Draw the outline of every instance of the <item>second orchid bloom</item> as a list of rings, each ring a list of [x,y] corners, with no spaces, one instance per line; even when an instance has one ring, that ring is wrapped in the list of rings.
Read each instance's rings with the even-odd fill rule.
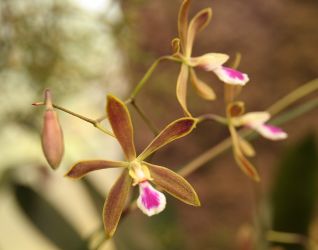
[[[271,140],[281,140],[287,138],[287,134],[281,129],[272,125],[265,124],[270,118],[270,114],[264,111],[260,112],[251,112],[244,114],[244,103],[239,101],[235,102],[232,102],[227,105],[227,111],[228,125],[232,140],[234,157],[237,163],[244,173],[256,181],[260,181],[259,175],[256,169],[250,162],[246,157],[251,157],[255,155],[255,151],[251,144],[237,133],[235,127],[243,126],[254,130],[264,137]]]
[[[146,162],[145,159],[160,148],[169,143],[190,133],[196,127],[197,119],[188,117],[179,119],[171,123],[160,132],[139,156],[136,155],[134,141],[133,128],[129,112],[125,104],[116,97],[109,95],[107,99],[107,114],[114,134],[121,146],[124,152],[127,161],[114,161],[100,160],[82,161],[75,164],[66,175],[73,178],[79,178],[92,171],[110,168],[124,168],[124,170],[111,189],[105,203],[103,213],[103,220],[106,233],[108,237],[111,237],[115,231],[126,203],[129,192],[131,186],[139,186],[140,193],[137,201],[137,205],[143,212],[149,216],[159,213],[165,208],[166,203],[166,199],[163,193],[155,189],[150,183],[154,183],[157,187],[185,203],[195,206],[200,206],[200,201],[193,187],[181,176],[165,167],[159,166]]]
[[[177,98],[184,112],[187,116],[191,116],[187,106],[186,98],[187,94],[187,83],[190,75],[191,81],[198,94],[204,99],[208,100],[212,100],[216,98],[216,95],[211,87],[197,77],[194,68],[201,68],[206,71],[211,71],[222,81],[226,84],[244,86],[249,80],[248,75],[232,68],[224,67],[223,64],[229,59],[228,55],[221,53],[208,53],[198,57],[192,57],[192,50],[195,37],[201,31],[209,24],[212,16],[212,10],[209,8],[204,9],[197,13],[189,22],[188,20],[190,4],[191,0],[184,0],[180,8],[178,18],[178,29],[179,37],[174,39],[172,42],[172,46],[174,50],[175,55],[181,59],[182,63],[177,82],[176,90]]]

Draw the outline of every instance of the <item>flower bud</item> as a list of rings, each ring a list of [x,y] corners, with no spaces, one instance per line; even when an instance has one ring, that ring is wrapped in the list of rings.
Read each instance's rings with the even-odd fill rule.
[[[41,139],[42,141],[42,148],[45,156],[50,166],[54,169],[58,167],[62,159],[64,151],[64,146],[62,129],[59,123],[57,113],[53,109],[52,101],[51,96],[51,92],[47,89],[44,94],[45,96],[45,102],[46,108],[44,116],[44,121]]]

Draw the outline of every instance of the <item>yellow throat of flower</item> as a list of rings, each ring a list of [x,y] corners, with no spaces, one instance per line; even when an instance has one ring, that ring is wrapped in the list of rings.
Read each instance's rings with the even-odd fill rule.
[[[133,186],[134,186],[142,182],[149,180],[153,180],[150,174],[150,172],[147,166],[141,162],[136,160],[131,162],[130,161],[129,170],[129,174],[133,180]]]

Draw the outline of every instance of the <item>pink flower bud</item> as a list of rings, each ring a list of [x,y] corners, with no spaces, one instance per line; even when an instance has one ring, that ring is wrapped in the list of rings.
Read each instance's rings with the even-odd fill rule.
[[[59,122],[57,114],[53,109],[50,90],[49,92],[48,88],[45,92],[45,102],[46,108],[44,116],[44,123],[42,133],[42,148],[45,156],[50,166],[54,169],[58,167],[62,159],[64,151],[63,133]]]

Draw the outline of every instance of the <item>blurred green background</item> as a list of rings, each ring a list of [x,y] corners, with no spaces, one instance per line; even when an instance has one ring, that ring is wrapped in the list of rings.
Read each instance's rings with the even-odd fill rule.
[[[59,113],[64,132],[66,149],[61,168],[55,172],[50,170],[41,152],[40,135],[43,109],[32,107],[31,102],[41,101],[44,88],[51,88],[55,102],[74,111],[92,118],[103,116],[106,93],[112,93],[124,99],[156,58],[171,53],[170,42],[177,34],[177,13],[181,1],[108,0],[0,0],[0,238],[0,250],[93,249],[102,236],[98,231],[101,226],[101,212],[103,199],[118,173],[115,169],[93,173],[83,182],[68,180],[62,176],[74,162],[84,159],[101,158],[118,160],[122,158],[120,147],[112,138],[103,135],[89,124],[63,113]],[[318,228],[315,204],[317,187],[317,134],[318,120],[316,109],[282,126],[290,135],[287,141],[272,142],[261,139],[254,141],[258,156],[253,161],[258,167],[263,181],[257,187],[240,172],[229,152],[212,161],[188,178],[201,198],[202,208],[193,208],[168,197],[167,211],[149,219],[138,211],[132,214],[121,224],[114,240],[102,245],[99,249],[139,250],[184,249],[189,250],[240,249],[268,249],[268,245],[262,245],[262,237],[269,228],[303,234],[318,240]],[[299,1],[293,0],[259,0],[231,1],[201,0],[192,2],[191,16],[204,7],[213,7],[212,23],[196,39],[193,55],[200,55],[207,52],[222,52],[234,56],[237,51],[243,54],[240,69],[249,74],[251,81],[244,89],[241,98],[246,102],[248,111],[263,110],[292,90],[318,76],[318,17],[317,12],[318,2],[314,0]],[[136,100],[159,129],[182,113],[175,98],[175,86],[179,65],[165,61],[158,68]],[[212,123],[203,123],[191,135],[164,148],[153,158],[152,162],[178,169],[199,154],[228,136],[228,130],[223,126]],[[195,115],[212,112],[223,115],[223,85],[209,73],[199,72],[200,76],[214,88],[219,98],[211,103],[201,100],[189,90],[189,106]],[[135,111],[131,110],[135,126],[137,149],[142,149],[153,136]],[[243,246],[244,239],[256,241],[257,248]],[[295,225],[287,222],[297,217],[305,218]],[[282,245],[288,249],[304,249],[292,244]],[[317,92],[304,99],[317,98]],[[301,204],[300,209],[290,209],[296,204]]]

